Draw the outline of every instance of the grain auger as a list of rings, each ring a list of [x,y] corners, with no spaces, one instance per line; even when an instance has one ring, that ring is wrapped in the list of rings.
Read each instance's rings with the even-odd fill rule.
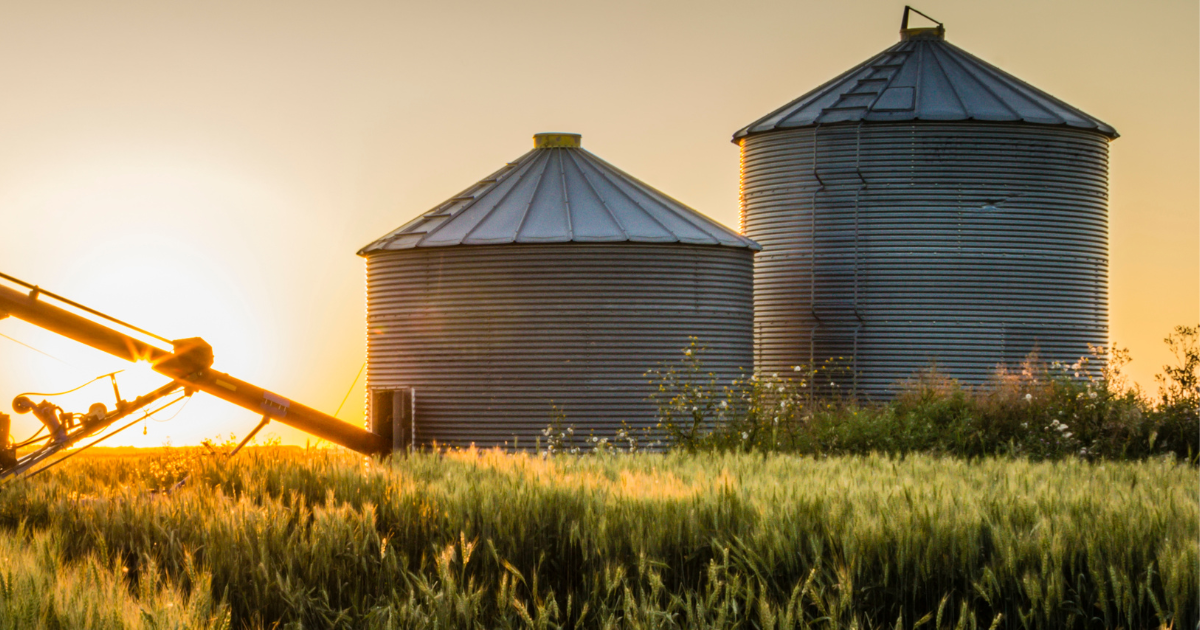
[[[121,420],[141,412],[132,423],[119,427],[118,431],[196,392],[207,393],[262,415],[262,420],[246,440],[273,419],[335,444],[369,455],[381,455],[392,451],[392,440],[213,369],[213,349],[201,338],[169,340],[2,273],[0,279],[27,289],[28,293],[0,284],[0,320],[11,316],[131,362],[147,361],[155,371],[171,379],[171,383],[130,400],[123,400],[113,374],[97,378],[112,378],[116,404],[111,410],[101,403],[93,404],[86,413],[70,413],[47,401],[36,402],[27,395],[17,396],[12,407],[18,413],[32,413],[44,426],[32,437],[21,442],[11,439],[11,418],[0,412],[0,479],[26,473],[45,461],[44,469],[55,454],[91,436],[99,436]]]

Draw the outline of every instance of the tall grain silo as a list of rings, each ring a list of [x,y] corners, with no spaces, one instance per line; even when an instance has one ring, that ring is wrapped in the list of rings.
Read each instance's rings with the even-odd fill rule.
[[[653,427],[654,417],[645,370],[679,358],[691,335],[709,348],[704,365],[725,380],[752,366],[752,272],[755,243],[655,190],[585,150],[576,134],[537,134],[532,151],[358,252],[366,259],[368,348],[367,381],[372,420],[377,430],[388,434],[394,409],[405,442],[413,425],[416,444],[533,446],[559,407],[579,435],[613,436],[627,422],[632,428]],[[415,389],[415,414],[412,402],[404,393]]]
[[[944,26],[907,29],[907,9],[899,43],[735,133],[741,152],[743,233],[763,246],[755,265],[755,357],[758,370],[773,371],[844,358],[842,385],[870,398],[887,398],[899,382],[934,364],[941,372],[973,384],[983,383],[999,364],[1017,364],[1036,347],[1042,359],[1072,361],[1107,342],[1107,144],[1118,136],[1112,127],[946,42]]]

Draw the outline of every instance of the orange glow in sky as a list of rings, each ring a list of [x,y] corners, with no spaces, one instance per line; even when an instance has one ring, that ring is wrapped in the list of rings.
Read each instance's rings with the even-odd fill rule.
[[[588,149],[726,225],[737,226],[739,151],[729,140],[732,132],[897,42],[903,2],[514,2],[168,3],[136,1],[119,3],[9,2],[0,10],[0,269],[169,338],[202,336],[215,348],[216,368],[332,414],[364,362],[363,270],[355,251],[528,150],[532,133],[547,131],[581,132]],[[1132,376],[1148,389],[1167,356],[1161,340],[1174,325],[1200,320],[1200,18],[1195,0],[1134,3],[1091,1],[975,3],[929,0],[916,7],[946,23],[947,40],[1116,127],[1110,166],[1110,338],[1133,351]],[[0,337],[0,409],[21,391],[58,392],[129,364],[10,318],[0,321],[0,333],[43,352]],[[173,419],[130,429],[112,444],[193,444],[208,436],[248,433],[259,416],[200,393]],[[164,382],[133,370],[118,377],[127,399]],[[111,388],[105,380],[74,396],[80,412],[96,400],[111,405]],[[360,380],[339,417],[361,423],[364,397]],[[302,445],[308,437],[274,422],[264,432]],[[13,416],[18,436],[37,426],[31,416]]]

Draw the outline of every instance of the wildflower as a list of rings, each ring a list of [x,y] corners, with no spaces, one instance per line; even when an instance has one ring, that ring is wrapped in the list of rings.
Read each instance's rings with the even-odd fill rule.
[[[689,356],[688,357],[692,356],[692,350],[690,349],[685,349],[684,352],[685,356]]]
[[[1027,402],[1031,402],[1032,400],[1032,394],[1028,393],[1025,395],[1025,399]]]
[[[1068,433],[1064,433],[1063,436],[1065,438],[1071,438],[1073,434],[1070,432],[1066,432]]]
[[[797,365],[793,367],[793,371],[798,372],[801,370],[801,367]]]
[[[567,435],[573,435],[574,431],[573,427],[568,427],[566,431]]]
[[[720,407],[723,409],[728,407],[728,403],[726,400],[722,400],[720,404]]]
[[[1094,391],[1089,391],[1087,396],[1091,399],[1096,399],[1098,394]]]
[[[742,434],[741,435],[743,440],[748,440],[749,437],[748,432],[742,432]]]

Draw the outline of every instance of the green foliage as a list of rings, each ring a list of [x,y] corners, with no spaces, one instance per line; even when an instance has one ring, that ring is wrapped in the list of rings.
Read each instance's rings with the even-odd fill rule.
[[[719,384],[716,374],[703,370],[703,358],[707,349],[691,336],[689,346],[682,350],[683,357],[676,363],[669,362],[645,373],[653,389],[649,398],[657,407],[657,440],[650,444],[692,452],[709,449],[743,451],[803,451],[809,441],[803,430],[804,421],[816,409],[830,409],[840,402],[837,380],[846,372],[837,359],[818,366],[795,366],[791,374],[743,374],[726,385]]]
[[[848,381],[837,361],[816,367],[796,366],[792,375],[752,374],[722,385],[702,367],[703,348],[694,338],[679,362],[648,372],[655,389],[650,398],[657,404],[660,432],[669,447],[692,452],[699,450],[786,452],[821,455],[884,453],[897,454],[923,453],[973,457],[1000,455],[1044,459],[1138,459],[1168,454],[1195,463],[1200,456],[1200,327],[1178,327],[1166,340],[1178,363],[1166,366],[1159,379],[1162,394],[1154,399],[1129,386],[1121,370],[1129,360],[1128,351],[1118,348],[1100,349],[1070,365],[1044,363],[1033,353],[1018,370],[999,369],[987,385],[971,388],[930,369],[904,385],[892,402],[861,405],[837,390],[836,383]]]
[[[1183,445],[1187,446],[1189,458],[1193,453],[1200,454],[1200,326],[1179,326],[1164,340],[1178,363],[1164,366],[1163,373],[1158,377],[1161,401],[1154,413],[1156,429],[1153,439],[1180,455],[1184,455]]]
[[[713,372],[703,372],[702,361],[706,348],[700,345],[696,337],[690,337],[690,345],[682,350],[683,356],[678,365],[668,364],[662,369],[652,369],[646,373],[655,389],[650,396],[658,410],[657,430],[669,446],[694,452],[700,446],[705,436],[711,433],[715,423],[719,424],[727,420],[730,415],[728,407],[728,395],[723,396],[717,377]]]
[[[549,455],[554,455],[568,453],[577,454],[581,451],[578,446],[573,446],[575,429],[573,425],[567,424],[565,411],[560,407],[552,403],[552,422],[541,432],[546,441],[538,446],[540,451],[544,448],[543,452]]]
[[[1159,459],[1135,463],[938,458],[928,456],[815,458],[759,453],[646,454],[618,457],[543,457],[474,450],[420,454],[381,462],[333,450],[257,447],[231,458],[205,456],[206,449],[171,449],[159,455],[185,461],[189,482],[165,493],[143,472],[154,458],[82,456],[32,480],[0,488],[0,555],[0,619],[55,619],[15,627],[212,627],[227,618],[233,628],[1146,628],[1194,628],[1200,599],[1200,511],[1193,468]]]

